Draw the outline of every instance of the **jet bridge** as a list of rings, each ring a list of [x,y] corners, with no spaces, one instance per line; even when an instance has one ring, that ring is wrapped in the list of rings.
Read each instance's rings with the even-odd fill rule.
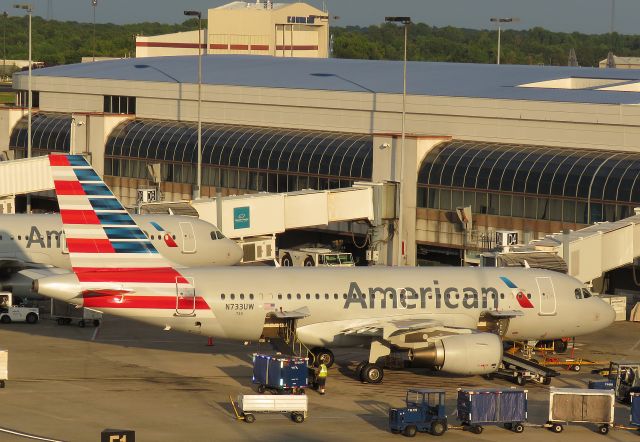
[[[14,213],[15,209],[14,202],[16,195],[46,191],[54,188],[49,162],[47,156],[42,156],[33,158],[8,161],[0,161],[0,213]]]
[[[554,251],[568,263],[568,273],[582,281],[587,282],[599,278],[608,271],[633,263],[640,255],[640,208],[636,208],[633,216],[614,222],[601,222],[580,230],[548,235],[543,239],[530,242],[535,249],[540,250]]]

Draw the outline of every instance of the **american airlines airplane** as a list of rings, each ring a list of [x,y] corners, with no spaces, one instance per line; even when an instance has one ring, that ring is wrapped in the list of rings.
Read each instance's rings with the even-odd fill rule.
[[[15,215],[0,215],[0,289],[13,291],[14,295],[29,296],[33,279],[54,274],[68,273],[72,268],[60,214],[17,214]],[[169,261],[181,267],[214,266],[228,266],[238,264],[242,258],[242,250],[234,241],[227,238],[213,225],[193,217],[173,215],[134,215],[133,218],[159,253]]]
[[[330,348],[346,346],[370,346],[369,359],[359,365],[359,376],[364,382],[377,383],[383,379],[382,360],[393,351],[405,351],[416,366],[432,367],[449,373],[468,375],[493,373],[500,365],[502,354],[502,340],[548,340],[591,333],[603,329],[613,322],[615,314],[610,306],[590,293],[578,280],[563,274],[542,270],[507,268],[275,268],[263,267],[207,268],[176,268],[163,258],[82,156],[50,155],[50,160],[74,274],[45,277],[34,283],[34,290],[41,294],[113,314],[172,329],[246,341],[278,336],[283,330],[311,348],[316,357],[330,364],[334,361]]]

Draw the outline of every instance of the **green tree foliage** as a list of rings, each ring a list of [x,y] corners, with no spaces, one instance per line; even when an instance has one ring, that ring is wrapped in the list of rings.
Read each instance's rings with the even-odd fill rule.
[[[566,65],[570,49],[574,47],[580,64],[584,66],[597,66],[600,60],[605,59],[610,49],[618,56],[640,56],[640,36],[613,34],[590,35],[586,34],[553,32],[538,27],[523,31],[507,30],[502,31],[502,62],[514,64],[539,64]],[[497,46],[497,30],[473,30],[448,26],[439,28],[419,23],[409,26],[408,58],[412,60],[458,62],[495,63]],[[93,51],[93,23],[49,21],[33,16],[33,59],[51,65],[79,62],[83,56],[91,56]],[[366,27],[333,27],[331,31],[334,38],[333,51],[335,57],[363,59],[403,59],[403,27],[392,24],[383,24]],[[148,22],[128,25],[96,24],[96,56],[119,57],[134,56],[134,35],[154,35],[194,30],[198,28],[197,19],[191,19],[179,24],[165,24]],[[6,59],[27,59],[27,16],[0,17],[0,25],[6,33]],[[0,49],[4,55],[4,43]]]
[[[605,34],[595,35],[572,33],[551,32],[539,27],[523,31],[503,30],[501,38],[501,62],[508,64],[529,64],[566,65],[570,49],[574,48],[581,66],[598,66],[599,61],[605,58],[610,50],[619,56],[640,56],[640,36],[636,35]],[[495,63],[497,52],[497,30],[478,30],[450,27],[434,27],[421,23],[410,25],[408,36],[408,60],[486,63]],[[393,24],[383,24],[366,27],[356,27],[332,28],[333,40],[333,56],[340,58],[383,59],[403,59],[404,28]]]
[[[72,63],[79,62],[83,56],[93,56],[93,23],[88,23],[49,21],[35,15],[32,20],[32,42],[33,60],[42,61],[49,65]],[[180,24],[164,24],[152,22],[125,25],[105,24],[96,24],[95,30],[96,36],[96,57],[123,57],[135,55],[135,35],[154,35],[195,30],[199,27],[196,19],[190,19]],[[0,39],[0,52],[4,59],[5,40],[4,36],[6,30],[6,59],[28,59],[28,20],[26,16],[16,17],[10,16],[5,19],[0,14]],[[204,28],[207,20],[203,20]]]

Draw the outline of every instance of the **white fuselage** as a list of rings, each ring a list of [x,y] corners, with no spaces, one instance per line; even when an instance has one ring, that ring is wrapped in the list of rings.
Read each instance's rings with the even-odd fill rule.
[[[233,268],[193,268],[180,271],[195,287],[195,300],[176,295],[176,287],[142,285],[132,288],[132,293],[110,297],[76,297],[79,292],[77,279],[53,279],[39,290],[43,294],[89,306],[105,312],[179,330],[241,340],[257,340],[262,334],[266,317],[275,312],[307,311],[308,315],[298,321],[298,336],[306,345],[349,346],[364,342],[357,334],[343,333],[361,323],[402,318],[432,320],[445,326],[478,329],[487,314],[514,311],[521,315],[510,318],[505,338],[516,340],[550,339],[587,334],[608,326],[614,319],[613,309],[597,297],[577,298],[575,292],[583,288],[583,284],[569,276],[545,270],[509,268],[399,268],[379,267],[357,268],[298,268],[237,267]]]

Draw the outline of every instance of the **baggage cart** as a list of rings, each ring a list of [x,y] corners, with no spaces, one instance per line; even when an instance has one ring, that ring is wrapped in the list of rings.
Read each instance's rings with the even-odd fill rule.
[[[640,393],[631,393],[630,421],[630,424],[636,427],[640,430]]]
[[[294,395],[290,394],[276,395],[245,395],[239,394],[237,400],[237,404],[230,398],[237,420],[243,420],[247,423],[251,423],[255,422],[255,413],[276,413],[289,414],[292,420],[296,423],[302,423],[308,417],[308,399],[306,395]]]
[[[514,388],[504,389],[458,389],[457,404],[457,417],[462,423],[463,428],[479,435],[483,430],[484,425],[502,425],[506,428],[520,434],[524,431],[524,423],[527,419],[528,391]]]
[[[299,394],[304,394],[304,390],[308,385],[308,358],[301,357],[280,355],[276,356],[261,354],[253,354],[253,383],[258,385],[257,389],[259,393],[264,393],[266,390],[276,394],[288,393]]]
[[[99,326],[102,319],[102,313],[92,309],[80,307],[60,300],[51,299],[51,313],[50,318],[56,320],[58,325],[68,325],[75,321],[80,327],[84,327],[90,324],[96,327]]]
[[[0,388],[5,388],[5,381],[8,380],[8,350],[0,350]]]
[[[558,434],[563,431],[563,424],[576,423],[586,423],[597,424],[599,434],[607,435],[614,422],[615,391],[607,390],[564,388],[558,388],[550,387],[549,418],[545,426]]]

